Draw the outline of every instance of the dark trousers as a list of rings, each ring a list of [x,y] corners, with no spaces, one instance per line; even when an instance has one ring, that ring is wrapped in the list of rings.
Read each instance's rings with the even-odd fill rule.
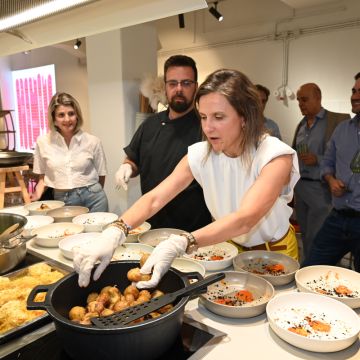
[[[357,216],[353,214],[345,214],[333,209],[318,232],[308,255],[302,265],[301,267],[313,265],[336,265],[346,253],[351,252],[354,257],[354,264],[356,272],[360,272],[360,214]]]

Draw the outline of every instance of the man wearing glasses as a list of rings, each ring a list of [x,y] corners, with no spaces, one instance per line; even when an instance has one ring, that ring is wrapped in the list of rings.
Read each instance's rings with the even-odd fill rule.
[[[328,216],[316,236],[308,257],[305,260],[303,266],[323,264],[328,265],[336,265],[339,260],[346,254],[351,251],[354,256],[354,266],[356,271],[360,273],[360,72],[355,77],[355,83],[352,89],[351,103],[352,107],[352,111],[356,115],[352,118],[344,121],[337,126],[329,142],[321,164],[321,176],[327,182],[331,192],[333,209]]]
[[[192,58],[182,55],[170,56],[164,64],[164,75],[166,96],[169,104],[168,110],[151,115],[139,126],[129,145],[124,148],[126,157],[116,174],[116,183],[126,190],[129,179],[140,174],[141,190],[144,195],[155,187],[170,174],[178,163],[187,153],[188,146],[201,141],[201,126],[194,107],[194,98],[197,88],[197,70],[195,62]],[[190,232],[206,225],[211,222],[211,216],[205,204],[202,189],[195,180],[191,185],[176,197],[158,213],[148,220],[154,228],[176,228]]]

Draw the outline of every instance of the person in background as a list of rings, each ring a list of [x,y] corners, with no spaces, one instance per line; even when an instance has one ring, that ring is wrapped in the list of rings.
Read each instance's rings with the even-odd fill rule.
[[[262,111],[264,122],[264,126],[267,132],[272,136],[274,136],[282,140],[279,128],[275,121],[269,118],[265,117],[264,113],[267,102],[270,95],[270,90],[264,86],[259,84],[255,85],[258,90],[262,107]]]
[[[320,87],[314,83],[306,83],[300,87],[297,93],[297,98],[302,115],[304,116],[296,128],[292,146],[298,152],[300,173],[301,177],[295,188],[295,205],[296,219],[300,227],[304,258],[308,255],[313,240],[331,209],[331,195],[326,183],[322,182],[320,178],[320,163],[323,157],[326,145],[336,126],[342,121],[350,117],[348,114],[337,113],[331,112],[323,108],[321,104],[322,97]]]
[[[127,190],[127,183],[131,177],[140,176],[142,194],[148,193],[166,178],[173,171],[177,164],[187,152],[188,146],[201,140],[201,133],[200,122],[194,106],[194,98],[197,88],[197,70],[195,62],[192,58],[182,55],[175,55],[166,60],[164,67],[165,90],[169,106],[167,110],[150,116],[142,123],[134,135],[129,145],[124,148],[126,157],[115,176],[117,185]],[[193,181],[184,191],[179,194],[157,213],[148,220],[153,228],[175,228],[190,231],[209,224],[212,220],[205,203],[202,189],[197,182]]]
[[[288,221],[293,210],[286,204],[292,199],[294,186],[299,177],[296,152],[290,147],[276,138],[263,133],[261,104],[256,88],[245,75],[235,70],[222,69],[210,74],[199,88],[196,97],[203,132],[206,140],[189,146],[187,153],[168,177],[154,189],[143,196],[115,222],[102,232],[101,239],[75,249],[74,254],[74,268],[79,274],[79,286],[87,286],[90,280],[91,271],[96,261],[101,260],[94,274],[95,281],[109,263],[115,248],[123,242],[129,229],[137,226],[157,212],[196,179],[203,189],[206,203],[215,221],[192,232],[171,236],[156,247],[140,271],[148,274],[153,270],[151,281],[136,284],[140,288],[156,286],[162,276],[169,268],[174,258],[203,246],[219,243],[231,239],[239,245],[240,251],[263,249],[285,253],[297,259],[297,243],[294,231]]]
[[[324,156],[321,163],[321,176],[327,183],[331,191],[333,208],[315,237],[313,245],[303,264],[305,266],[322,264],[329,265],[336,265],[346,253],[351,252],[354,256],[354,266],[356,271],[360,273],[360,146],[360,72],[355,75],[355,83],[352,89],[351,104],[354,117],[343,122],[337,126],[329,142]]]
[[[51,99],[48,110],[49,133],[37,138],[34,156],[33,172],[40,175],[35,191],[30,200],[35,201],[39,200],[47,187],[52,187],[54,191],[54,199],[64,201],[66,205],[78,205],[87,207],[92,212],[108,212],[108,201],[103,188],[107,171],[105,156],[100,139],[81,130],[83,119],[80,107],[76,99],[66,93],[56,93]]]

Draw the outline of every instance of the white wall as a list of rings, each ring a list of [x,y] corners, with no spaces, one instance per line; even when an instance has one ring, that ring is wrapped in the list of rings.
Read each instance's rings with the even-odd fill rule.
[[[263,84],[273,92],[283,83],[283,40],[277,40],[274,31],[276,22],[266,24],[265,18],[256,28],[253,23],[246,26],[229,27],[225,10],[225,19],[223,23],[210,23],[213,19],[209,18],[206,9],[185,17],[186,28],[179,31],[175,17],[156,21],[161,47],[158,58],[158,73],[163,73],[163,63],[170,55],[181,53],[193,57],[199,69],[199,82],[203,81],[208,74],[219,68],[235,68],[245,73],[253,82]],[[350,96],[355,74],[360,71],[360,49],[358,45],[360,36],[360,22],[355,20],[353,25],[344,26],[340,25],[351,21],[360,11],[360,1],[355,2],[351,0],[347,2],[347,7],[296,18],[277,20],[277,35],[279,39],[285,32],[290,31],[288,81],[290,87],[295,93],[301,84],[308,82],[316,82],[323,91],[323,105],[330,110],[351,113]],[[271,95],[265,112],[267,116],[275,120],[278,124],[285,142],[291,143],[295,128],[302,117],[296,100],[289,100],[287,104],[277,100]],[[225,9],[229,4],[236,5],[235,0],[230,0],[219,4]],[[274,15],[269,12],[269,19]],[[315,32],[316,27],[321,28]],[[331,29],[337,25],[337,29]]]

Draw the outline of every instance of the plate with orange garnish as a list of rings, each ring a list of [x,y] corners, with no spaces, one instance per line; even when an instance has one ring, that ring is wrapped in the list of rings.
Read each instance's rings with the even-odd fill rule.
[[[300,268],[299,262],[289,256],[283,254],[270,251],[260,250],[255,250],[253,251],[249,251],[238,254],[233,260],[233,265],[235,270],[244,272],[248,272],[261,277],[265,279],[275,286],[286,285],[294,280],[296,271]]]

